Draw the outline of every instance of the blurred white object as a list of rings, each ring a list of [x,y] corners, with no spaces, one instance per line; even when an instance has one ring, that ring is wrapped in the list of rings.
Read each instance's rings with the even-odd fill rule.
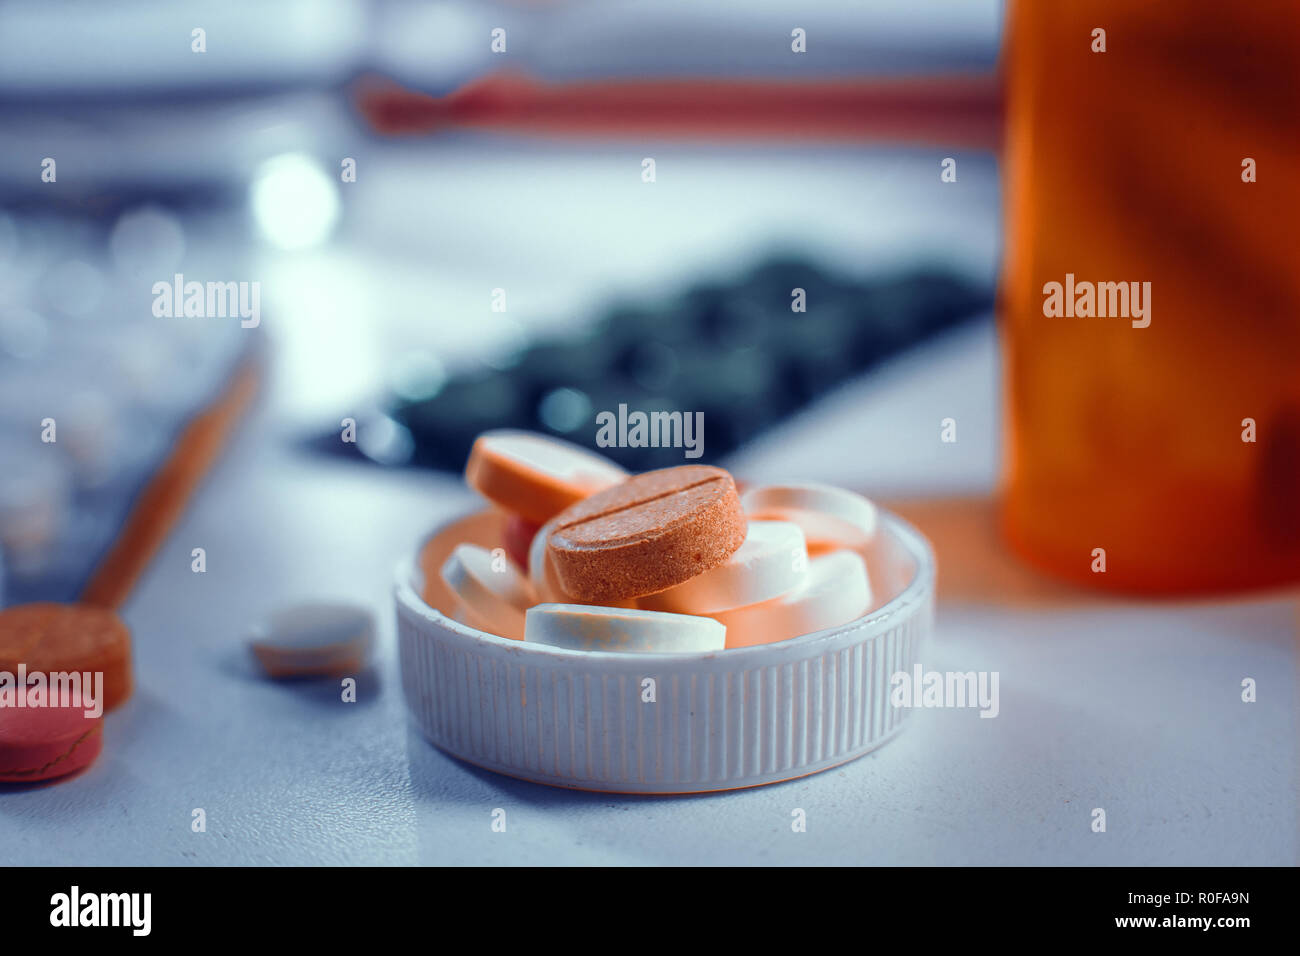
[[[150,277],[169,276],[179,267],[186,248],[184,229],[177,215],[155,206],[144,206],[123,213],[114,226],[109,238],[109,249],[113,260],[118,269],[133,277],[146,276]]]
[[[59,450],[53,445],[42,445],[35,433],[29,438],[5,431],[0,433],[0,460],[5,464],[0,470],[0,543],[15,571],[29,573],[37,570],[47,562],[69,515],[71,504],[71,479]],[[33,450],[43,450],[45,454],[36,454]]]
[[[0,6],[0,88],[39,91],[44,94],[72,91],[109,91],[131,92],[278,83],[330,78],[353,67],[365,44],[365,4],[358,0],[193,0],[181,5],[148,0],[120,0],[111,4],[80,3],[72,5],[35,0],[13,0]],[[204,30],[204,52],[195,52],[195,29]]]
[[[322,243],[332,234],[339,215],[340,201],[334,182],[309,155],[297,153],[274,156],[258,168],[251,187],[251,201],[254,218],[262,235],[274,245],[287,250],[307,248]]]
[[[0,358],[6,356],[20,360],[29,360],[38,357],[46,348],[49,338],[49,324],[43,316],[33,310],[22,307],[11,307],[0,310]]]
[[[59,311],[67,315],[78,318],[87,316],[101,304],[104,292],[104,278],[97,268],[81,260],[73,259],[56,264],[46,275],[43,282],[46,300]]]

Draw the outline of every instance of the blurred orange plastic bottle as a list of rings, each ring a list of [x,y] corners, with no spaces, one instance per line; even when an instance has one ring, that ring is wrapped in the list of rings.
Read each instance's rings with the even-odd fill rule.
[[[1148,593],[1215,591],[1300,581],[1300,69],[1300,2],[1279,0],[1227,4],[1202,0],[1017,1],[1010,7],[1006,50],[1007,136],[1003,173],[1007,235],[1001,295],[1006,419],[1004,529],[1015,548],[1037,565],[1090,585]],[[1046,283],[1067,281],[1151,283],[1147,319],[1044,315]]]

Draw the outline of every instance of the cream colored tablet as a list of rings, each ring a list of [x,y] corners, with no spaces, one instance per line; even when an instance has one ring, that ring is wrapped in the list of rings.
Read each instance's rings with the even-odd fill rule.
[[[536,596],[530,582],[507,558],[503,549],[493,552],[475,545],[461,544],[456,547],[441,569],[441,579],[459,600],[463,614],[452,615],[464,623],[512,639],[523,639],[525,610],[536,602]]]
[[[811,483],[766,486],[752,489],[742,495],[742,505],[751,519],[771,519],[791,521],[801,526],[810,549],[827,546],[861,547],[875,536],[878,520],[876,506],[865,497],[833,486]]]
[[[373,615],[367,608],[345,604],[320,602],[281,609],[254,627],[249,643],[252,653],[270,677],[277,678],[354,674],[364,668],[373,641],[374,625]]]
[[[640,598],[638,604],[645,609],[690,614],[710,614],[767,601],[796,588],[807,574],[808,558],[804,535],[798,525],[784,521],[751,520],[743,543],[724,564],[702,573],[673,588]]]
[[[511,430],[497,430],[483,433],[473,444],[464,475],[469,485],[501,508],[539,524],[545,522],[574,503],[624,480],[628,473],[611,460],[579,446],[538,434]]]
[[[570,649],[594,651],[681,652],[721,650],[725,645],[726,634],[724,626],[712,618],[649,611],[574,604],[542,604],[530,609],[526,616],[526,641]]]
[[[546,550],[546,539],[555,525],[551,522],[543,526],[535,535],[530,545],[528,556],[528,572],[530,581],[541,602],[567,603],[569,599],[562,591],[553,568],[547,559]]]
[[[796,589],[774,600],[711,615],[726,627],[728,648],[776,642],[851,622],[865,613],[872,600],[865,562],[855,551],[842,550],[811,559],[805,581]]]

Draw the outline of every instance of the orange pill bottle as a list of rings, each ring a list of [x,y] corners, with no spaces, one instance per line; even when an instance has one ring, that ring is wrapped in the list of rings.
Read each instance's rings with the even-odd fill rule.
[[[1005,422],[1003,528],[1014,548],[1036,565],[1086,584],[1139,593],[1189,593],[1248,588],[1300,581],[1300,164],[1300,5],[1291,0],[1263,0],[1227,5],[1209,0],[1017,1],[1009,6],[1005,55],[1007,126],[1003,174],[1007,239],[1000,293]]]

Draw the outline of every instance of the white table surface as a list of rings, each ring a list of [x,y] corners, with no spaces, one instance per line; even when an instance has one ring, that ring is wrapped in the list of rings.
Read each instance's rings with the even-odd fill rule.
[[[390,592],[393,567],[431,526],[475,503],[453,476],[398,472],[302,455],[285,441],[308,416],[368,377],[364,366],[325,385],[310,367],[347,350],[350,325],[326,313],[294,323],[284,311],[268,393],[180,522],[123,611],[135,635],[137,690],[130,703],[107,717],[105,751],[91,770],[61,784],[0,792],[0,863],[169,864],[1294,864],[1297,860],[1297,657],[1295,596],[1219,603],[1088,602],[1014,611],[996,602],[940,603],[936,636],[922,654],[926,668],[999,671],[1002,713],[991,721],[970,710],[919,710],[897,740],[855,762],[813,777],[748,791],[684,798],[629,798],[558,790],[508,779],[462,764],[428,745],[406,720],[397,670]],[[796,473],[889,495],[989,491],[996,481],[996,349],[990,325],[951,335],[844,389],[735,457],[737,472],[758,479]],[[354,704],[342,703],[335,683],[279,685],[257,675],[242,642],[253,619],[290,601],[325,597],[373,606],[381,623],[377,659]],[[991,271],[996,249],[996,198],[987,163],[981,188],[953,194],[904,236],[908,247],[947,241],[955,257]],[[768,169],[753,202],[722,223],[712,216],[700,248],[768,229],[809,198],[810,186],[785,190]],[[674,200],[671,185],[639,215],[671,222],[673,201],[695,206],[715,166],[706,155],[677,180],[689,194]],[[903,156],[883,161],[910,203],[927,191],[938,160]],[[267,275],[346,276],[333,252],[269,263]],[[848,253],[877,251],[888,216],[864,224],[840,217]],[[841,153],[831,153],[819,190],[874,181]],[[462,215],[463,256],[479,263],[493,227]],[[959,442],[939,444],[939,421],[950,414],[959,420]],[[495,285],[485,268],[462,293],[469,301]],[[523,189],[545,193],[546,154]],[[1241,678],[1258,680],[1258,703],[1240,702]],[[413,209],[407,228],[415,231],[423,197],[393,193]],[[190,573],[192,547],[207,549],[207,573]],[[1107,809],[1107,833],[1089,829],[1093,807]],[[538,284],[539,313],[563,300]],[[534,236],[548,224],[535,208],[523,217]],[[192,809],[206,811],[207,833],[190,832]],[[716,203],[748,194],[731,178]],[[791,832],[794,808],[807,811],[807,832]],[[495,808],[507,810],[507,832],[490,829]],[[357,213],[349,226],[366,242],[365,214]],[[584,274],[583,301],[604,286]],[[385,355],[357,353],[351,359],[382,364]],[[370,292],[401,285],[375,279]]]

